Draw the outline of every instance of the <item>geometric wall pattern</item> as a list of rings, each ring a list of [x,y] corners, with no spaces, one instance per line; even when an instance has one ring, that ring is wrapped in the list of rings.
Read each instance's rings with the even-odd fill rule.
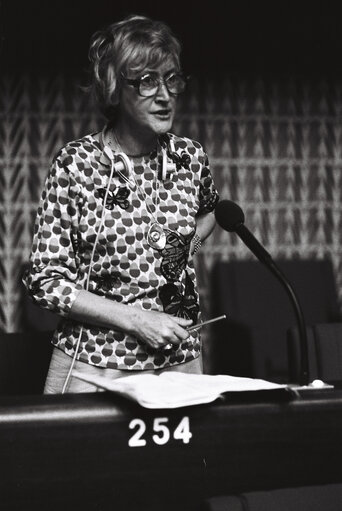
[[[238,202],[245,212],[246,224],[274,258],[329,258],[333,264],[339,296],[342,303],[342,85],[339,79],[318,81],[287,78],[283,79],[239,78],[201,81],[201,86],[195,80],[188,94],[183,97],[173,131],[198,140],[203,144],[210,158],[212,172],[221,197]],[[12,332],[21,330],[21,308],[22,290],[20,279],[23,264],[27,261],[31,244],[33,223],[42,185],[53,155],[65,143],[100,128],[103,121],[79,86],[79,77],[70,75],[44,76],[14,73],[0,77],[0,330]],[[197,265],[204,316],[208,310],[211,268],[218,259],[244,259],[253,257],[237,237],[216,228],[211,238],[207,240],[197,258]]]

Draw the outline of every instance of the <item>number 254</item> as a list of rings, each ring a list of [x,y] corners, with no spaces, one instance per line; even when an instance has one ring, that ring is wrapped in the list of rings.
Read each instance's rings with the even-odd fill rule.
[[[185,416],[181,420],[178,425],[172,433],[167,425],[168,421],[168,417],[160,417],[153,420],[153,428],[152,441],[158,445],[165,445],[170,439],[172,435],[175,440],[180,440],[186,444],[190,441],[192,434],[190,431],[190,426],[189,417]],[[129,425],[129,429],[136,430],[130,438],[128,444],[131,447],[139,447],[146,446],[147,441],[144,437],[147,428],[145,422],[141,419],[132,419]]]

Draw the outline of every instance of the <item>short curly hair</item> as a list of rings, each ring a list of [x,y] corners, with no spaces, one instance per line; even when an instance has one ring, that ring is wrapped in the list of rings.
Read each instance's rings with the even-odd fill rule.
[[[174,59],[175,65],[180,69],[180,61],[181,45],[178,39],[171,30],[164,22],[156,21],[144,16],[136,15],[131,15],[120,21],[112,24],[94,34],[91,39],[89,54],[89,59],[91,63],[92,81],[90,88],[94,95],[100,109],[107,119],[111,119],[119,102],[119,94],[122,81],[122,75],[133,71],[137,72],[142,71],[148,66],[156,67],[170,57]]]

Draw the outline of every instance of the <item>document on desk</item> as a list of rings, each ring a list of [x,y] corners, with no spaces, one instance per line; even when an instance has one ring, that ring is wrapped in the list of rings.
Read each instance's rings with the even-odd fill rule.
[[[176,372],[164,372],[159,375],[151,374],[135,374],[112,380],[106,377],[87,375],[74,371],[72,375],[101,389],[113,392],[137,402],[145,408],[175,408],[212,402],[225,393],[230,392],[262,391],[286,388],[287,386],[270,382],[265,380],[225,375],[201,375]]]

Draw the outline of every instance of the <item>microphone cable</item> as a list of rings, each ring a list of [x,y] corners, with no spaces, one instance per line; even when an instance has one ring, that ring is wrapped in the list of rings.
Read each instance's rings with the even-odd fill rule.
[[[85,290],[88,291],[89,289],[90,277],[94,260],[95,253],[97,244],[99,239],[105,216],[106,212],[106,208],[105,207],[110,189],[111,182],[115,171],[116,163],[112,150],[107,146],[105,146],[103,151],[110,160],[111,162],[111,171],[109,176],[103,203],[104,204],[99,226],[97,232],[92,251],[89,264],[89,269],[87,275]],[[83,331],[83,325],[81,325],[79,336],[75,348],[75,350],[69,370],[64,382],[62,390],[62,394],[64,394],[66,390],[69,383],[76,360],[78,353],[82,335]],[[131,164],[129,159],[125,153],[117,153],[116,158],[122,162],[124,167],[129,171]]]

